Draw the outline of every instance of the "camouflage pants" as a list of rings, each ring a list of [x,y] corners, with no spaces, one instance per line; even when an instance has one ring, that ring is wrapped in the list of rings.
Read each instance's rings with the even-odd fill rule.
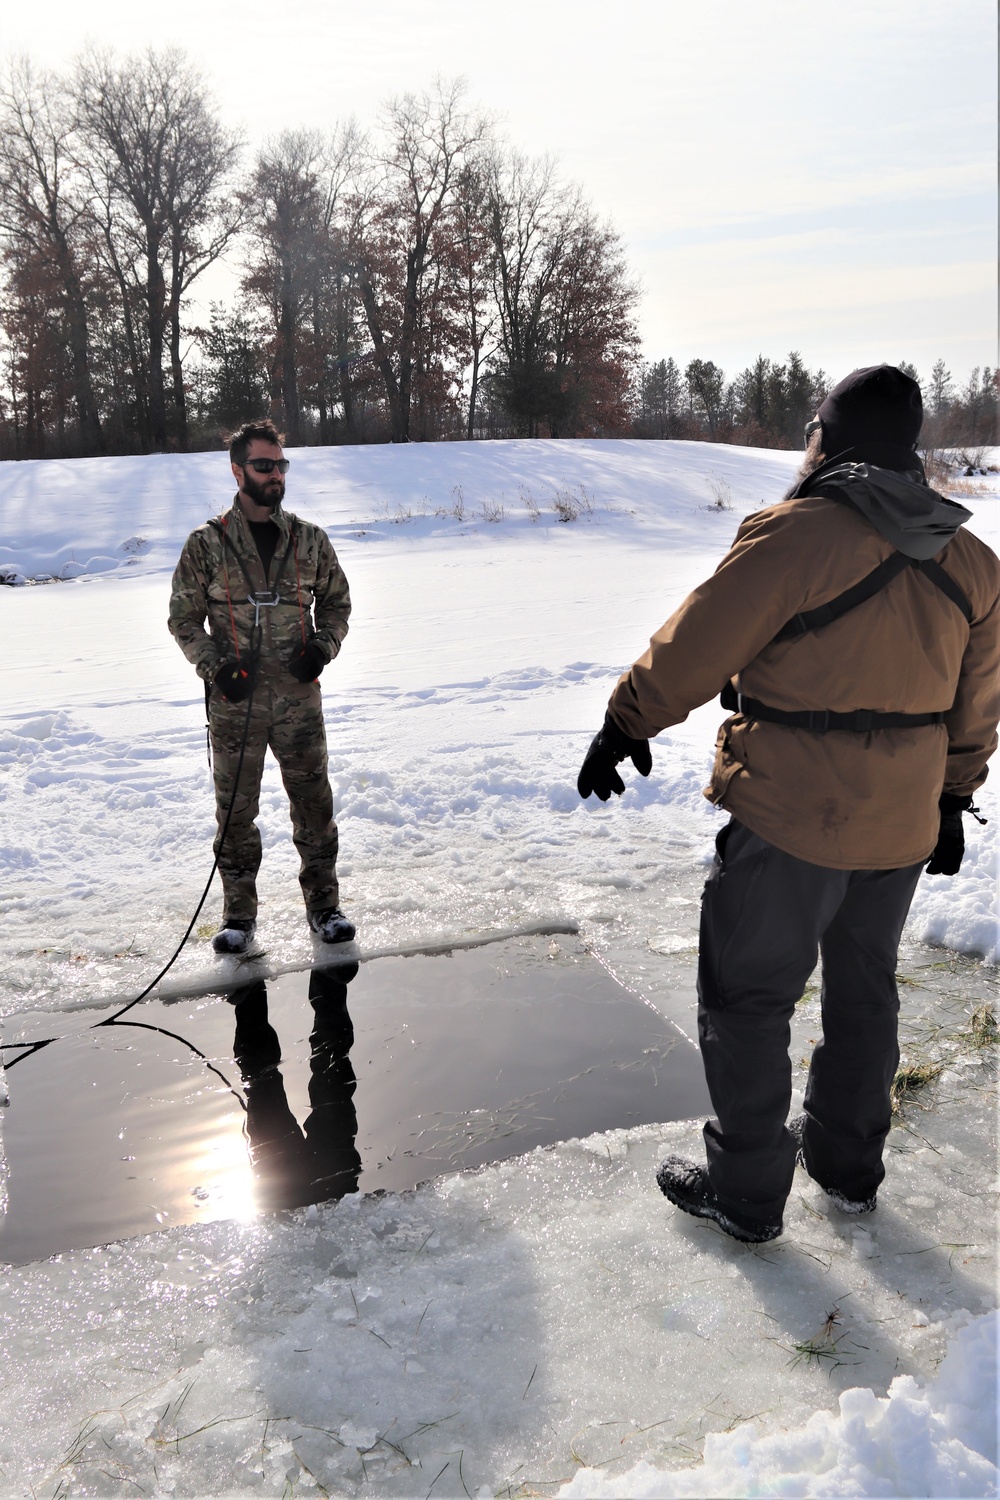
[[[214,843],[223,887],[225,916],[255,919],[257,911],[256,875],[261,861],[261,838],[256,823],[265,753],[269,747],[277,761],[289,800],[293,841],[301,859],[299,878],[307,910],[320,911],[339,904],[336,865],[339,832],[334,821],[320,689],[315,684],[307,697],[284,696],[260,682],[255,692],[242,768],[224,844],[219,847],[227,809],[233,795],[240,748],[247,717],[246,703],[230,704],[213,691],[208,708],[213,757],[218,829]]]

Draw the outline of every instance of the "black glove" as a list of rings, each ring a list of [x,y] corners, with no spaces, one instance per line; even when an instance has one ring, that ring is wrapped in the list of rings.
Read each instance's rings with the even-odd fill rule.
[[[312,639],[295,647],[287,664],[287,669],[299,682],[306,683],[312,682],[320,675],[326,662],[319,649]]]
[[[213,679],[215,687],[227,701],[235,703],[245,701],[253,690],[255,676],[253,664],[244,665],[237,661],[227,661],[217,671]]]
[[[940,817],[940,829],[937,843],[926,865],[926,873],[952,876],[959,872],[965,850],[965,842],[962,813],[970,810],[975,814],[972,797],[943,793],[939,799]]]
[[[626,788],[616,769],[617,764],[630,757],[636,770],[643,776],[648,776],[652,768],[652,759],[648,740],[633,739],[626,735],[607,714],[602,728],[592,741],[580,772],[577,783],[579,793],[584,799],[593,792],[605,803],[613,791],[620,796]]]

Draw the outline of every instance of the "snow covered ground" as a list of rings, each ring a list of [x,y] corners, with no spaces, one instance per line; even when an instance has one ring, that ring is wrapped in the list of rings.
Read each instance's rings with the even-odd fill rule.
[[[777,1246],[751,1252],[666,1206],[651,1175],[662,1148],[699,1149],[689,1124],[600,1136],[393,1198],[367,1199],[268,1220],[185,1229],[11,1271],[0,1299],[8,1358],[0,1376],[0,1488],[4,1493],[209,1494],[354,1493],[441,1495],[552,1492],[576,1473],[571,1494],[983,1495],[995,1492],[992,1156],[995,1140],[989,1052],[960,1044],[997,961],[995,795],[988,782],[960,877],[923,878],[907,933],[906,957],[925,980],[934,961],[949,983],[914,1007],[910,1032],[946,1037],[935,1108],[899,1130],[877,1218],[860,1224],[837,1216],[803,1178]],[[323,681],[342,842],[345,904],[368,951],[548,920],[573,921],[615,971],[691,1034],[691,974],[698,892],[721,816],[702,799],[720,709],[710,704],[654,743],[654,773],[609,808],[581,805],[574,776],[617,674],[728,544],[742,515],[782,494],[797,456],[690,443],[504,443],[294,451],[287,505],[329,529],[351,582],[355,608],[348,644]],[[3,465],[0,569],[71,581],[0,591],[5,712],[0,730],[0,1013],[101,1006],[134,995],[180,938],[208,872],[213,824],[199,683],[164,628],[169,576],[185,534],[232,496],[225,454]],[[273,768],[264,777],[261,934],[273,969],[309,962],[282,786]],[[169,982],[195,985],[209,974],[217,894]],[[1000,487],[995,477],[975,481],[972,530],[1000,546]],[[815,1026],[814,1002],[805,1004],[801,1039]]]

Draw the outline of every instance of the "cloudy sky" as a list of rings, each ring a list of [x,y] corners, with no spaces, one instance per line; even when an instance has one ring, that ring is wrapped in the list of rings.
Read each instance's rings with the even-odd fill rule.
[[[513,0],[483,6],[474,0],[283,0],[172,0],[153,11],[128,0],[43,0],[18,6],[7,0],[0,18],[0,54],[28,52],[37,63],[61,68],[88,42],[127,51],[169,44],[182,46],[205,73],[227,122],[240,127],[250,144],[285,127],[327,125],[349,116],[370,124],[384,97],[428,86],[437,74],[467,78],[470,99],[499,115],[509,139],[527,153],[551,153],[621,231],[644,292],[639,318],[647,357],[712,358],[732,374],[761,352],[776,357],[794,348],[835,376],[858,364],[909,359],[925,374],[939,355],[963,378],[973,365],[996,364],[996,21],[993,0],[838,0],[837,6],[807,7],[794,0],[633,0],[617,7],[606,0]]]

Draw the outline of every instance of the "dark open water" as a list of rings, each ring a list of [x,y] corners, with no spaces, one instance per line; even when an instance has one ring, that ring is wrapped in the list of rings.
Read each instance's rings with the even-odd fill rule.
[[[0,1260],[16,1263],[172,1226],[293,1207],[359,1190],[404,1190],[444,1172],[474,1167],[578,1135],[710,1113],[698,1053],[673,1025],[621,985],[574,939],[565,937],[552,957],[547,939],[514,940],[442,956],[391,957],[268,980],[226,995],[144,1003],[113,1027],[82,1031],[82,1013],[8,1017],[6,1038],[73,1034],[8,1070],[10,1102],[2,1120],[10,1199],[0,1225]]]

